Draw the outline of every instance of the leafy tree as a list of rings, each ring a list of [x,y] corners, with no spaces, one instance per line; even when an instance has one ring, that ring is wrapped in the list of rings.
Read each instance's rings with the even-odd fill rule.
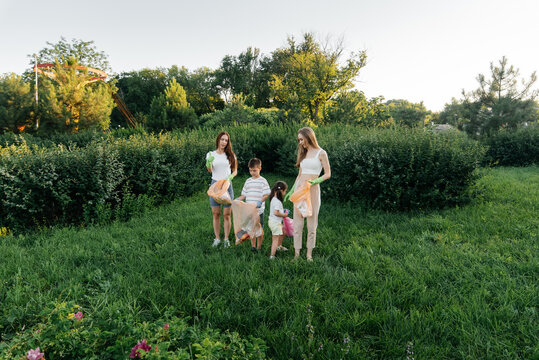
[[[76,68],[78,64],[75,59],[71,58],[66,66],[56,62],[54,69],[54,79],[42,78],[39,89],[41,96],[39,111],[40,124],[39,131],[44,132],[52,131],[71,132],[77,132],[83,129],[108,129],[110,124],[110,115],[114,104],[111,94],[115,89],[100,81],[96,82],[89,82],[87,73],[80,74]]]
[[[94,41],[85,41],[78,39],[72,39],[71,42],[67,41],[64,37],[61,37],[60,41],[56,43],[47,42],[48,47],[41,50],[37,53],[38,63],[55,63],[58,61],[63,63],[70,58],[74,58],[81,65],[98,69],[109,73],[111,70],[108,60],[108,56],[103,52],[97,50],[94,44]],[[34,67],[34,55],[29,53],[28,58],[30,58],[30,66]]]
[[[212,113],[206,114],[199,119],[202,126],[212,128],[231,126],[239,124],[255,123],[265,125],[271,125],[280,120],[284,115],[279,109],[273,108],[261,108],[255,109],[254,107],[246,105],[246,97],[241,94],[237,94],[232,99],[225,107],[223,110],[219,110]]]
[[[445,104],[444,109],[440,112],[439,117],[439,123],[444,124],[449,124],[455,127],[460,130],[463,130],[465,124],[467,123],[470,116],[468,113],[469,109],[465,107],[463,103],[455,98],[452,98],[451,103]]]
[[[150,111],[146,125],[150,129],[155,131],[164,130],[172,130],[178,128],[194,128],[197,124],[197,117],[195,112],[190,106],[187,100],[186,92],[176,80],[172,79],[170,85],[165,89],[164,93],[158,96],[153,99],[150,107]]]
[[[206,67],[203,67],[191,72],[185,67],[179,68],[175,65],[168,70],[168,80],[176,79],[179,84],[184,88],[187,94],[187,100],[196,113],[200,115],[218,110],[224,108],[224,102],[221,98],[218,90],[215,72]]]
[[[125,103],[128,109],[134,114],[138,121],[142,120],[149,112],[152,99],[164,92],[168,82],[168,77],[166,72],[161,69],[146,69],[136,71],[120,73],[115,79],[117,80],[118,93]],[[125,120],[119,110],[114,110],[112,114],[112,124],[116,126],[121,124],[125,125]]]
[[[536,99],[539,94],[539,89],[532,89],[537,79],[536,72],[532,73],[529,80],[522,80],[519,88],[519,70],[508,64],[507,58],[503,57],[497,64],[491,63],[490,68],[491,73],[489,78],[482,74],[477,77],[479,88],[469,93],[463,92],[463,99],[462,104],[467,117],[464,129],[469,135],[476,136],[490,135],[502,128],[515,129],[525,124],[536,123],[539,118],[539,107]]]
[[[35,119],[34,109],[35,105],[33,97],[33,90],[30,83],[24,81],[22,77],[13,73],[0,76],[0,131],[20,132],[30,130],[33,126]]]
[[[399,99],[397,100],[390,100],[386,102],[387,108],[391,116],[394,120],[395,124],[401,125],[409,127],[420,127],[424,126],[429,118],[431,112],[426,109],[423,102],[419,103],[412,103],[406,100]]]
[[[223,58],[220,66],[216,73],[217,82],[221,89],[221,92],[226,101],[230,101],[234,95],[244,94],[246,105],[253,106],[256,101],[255,79],[258,69],[260,57],[260,49],[250,47],[244,52],[237,57],[228,55]]]
[[[305,33],[301,43],[297,44],[293,38],[288,38],[288,47],[276,50],[272,55],[280,60],[286,72],[279,74],[274,74],[271,83],[275,96],[274,101],[278,106],[286,109],[291,99],[297,98],[303,112],[308,118],[311,125],[319,125],[322,121],[322,113],[325,107],[331,104],[331,100],[340,92],[350,89],[354,86],[353,82],[359,74],[360,69],[366,65],[366,52],[352,53],[342,66],[340,62],[344,52],[342,41],[332,46],[315,41],[313,34]]]
[[[375,97],[368,100],[362,91],[354,90],[340,93],[336,98],[333,105],[328,108],[326,118],[327,123],[342,123],[359,125],[368,127],[377,126],[389,126],[392,122],[391,116],[386,107],[382,102],[384,97]]]

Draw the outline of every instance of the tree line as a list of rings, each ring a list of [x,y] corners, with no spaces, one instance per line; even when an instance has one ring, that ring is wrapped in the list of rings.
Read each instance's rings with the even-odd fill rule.
[[[169,68],[144,69],[116,74],[103,81],[87,82],[91,75],[77,69],[78,64],[111,72],[107,54],[97,50],[92,41],[62,39],[56,43],[50,43],[36,55],[29,55],[31,67],[36,63],[54,63],[53,77],[39,75],[37,88],[40,100],[35,100],[35,77],[32,71],[22,74],[5,74],[0,77],[0,131],[47,133],[54,132],[75,132],[85,129],[107,129],[127,126],[122,113],[115,108],[112,93],[120,97],[139,123],[151,131],[168,130],[201,126],[225,126],[232,123],[255,122],[263,124],[297,122],[315,126],[332,123],[343,123],[369,127],[383,127],[396,125],[415,127],[436,123],[450,124],[476,137],[488,135],[500,129],[512,129],[537,123],[539,117],[535,73],[526,81],[519,82],[519,70],[508,64],[505,57],[496,65],[492,62],[490,77],[478,75],[479,89],[469,92],[463,91],[462,99],[452,99],[439,114],[431,112],[422,103],[415,103],[402,99],[385,100],[383,96],[368,98],[364,92],[353,87],[366,63],[367,55],[365,51],[347,52],[342,41],[319,40],[311,33],[305,33],[299,40],[289,36],[286,45],[268,54],[262,54],[259,49],[250,47],[238,55],[225,55],[216,70],[205,67],[192,70],[174,65]]]

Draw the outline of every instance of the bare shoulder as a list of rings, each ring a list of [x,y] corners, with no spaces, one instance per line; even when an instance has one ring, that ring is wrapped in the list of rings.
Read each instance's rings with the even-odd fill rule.
[[[328,155],[326,151],[324,149],[320,148],[321,149],[320,152],[319,156],[323,158],[325,157],[326,159],[328,156]]]

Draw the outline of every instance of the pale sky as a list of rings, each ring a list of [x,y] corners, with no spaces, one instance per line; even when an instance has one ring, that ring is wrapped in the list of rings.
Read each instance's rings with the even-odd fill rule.
[[[336,39],[343,37],[347,51],[367,50],[368,63],[359,76],[356,88],[365,92],[367,97],[382,96],[386,99],[404,99],[414,102],[423,102],[429,110],[438,111],[454,97],[460,98],[462,88],[470,91],[477,87],[475,79],[479,73],[489,74],[489,63],[506,56],[511,64],[520,69],[522,77],[528,78],[533,71],[539,70],[539,0],[411,0],[346,1],[342,0],[282,0],[264,1],[248,0],[106,1],[100,0],[80,2],[71,0],[48,1],[0,0],[0,73],[21,73],[29,68],[27,55],[37,52],[47,46],[46,42],[58,42],[63,35],[66,39],[94,40],[97,50],[107,53],[113,72],[117,73],[145,68],[184,66],[191,70],[204,66],[216,69],[225,55],[238,55],[250,46],[259,48],[264,55],[286,45],[287,36],[293,36],[299,40],[303,32],[315,32],[321,39],[329,35]]]

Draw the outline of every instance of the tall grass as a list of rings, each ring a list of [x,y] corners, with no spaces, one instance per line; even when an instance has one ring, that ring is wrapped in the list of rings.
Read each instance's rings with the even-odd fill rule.
[[[269,347],[268,355],[275,359],[304,358],[325,359],[405,359],[410,348],[418,359],[529,359],[539,356],[538,294],[539,254],[538,229],[539,167],[487,169],[480,181],[484,194],[465,207],[430,212],[388,213],[364,209],[352,203],[341,204],[323,197],[314,262],[292,261],[292,253],[280,253],[273,262],[268,259],[270,236],[267,228],[262,254],[253,255],[247,245],[224,249],[211,247],[212,234],[210,210],[205,192],[158,208],[128,222],[84,229],[63,228],[32,235],[0,238],[0,336],[5,342],[16,332],[37,322],[42,308],[51,301],[74,301],[98,321],[151,321],[173,308],[173,314],[180,317],[189,316],[196,326],[238,331],[242,336],[253,335],[264,339]],[[235,193],[239,193],[244,178],[234,180]],[[263,173],[271,184],[279,179]]]

